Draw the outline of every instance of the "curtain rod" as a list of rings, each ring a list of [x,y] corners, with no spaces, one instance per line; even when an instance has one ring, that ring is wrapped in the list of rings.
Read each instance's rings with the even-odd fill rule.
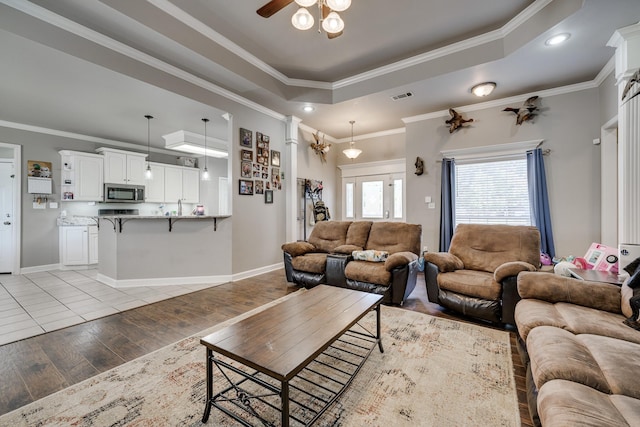
[[[465,162],[469,161],[470,163],[481,162],[489,160],[495,160],[497,161],[504,157],[513,157],[513,155],[508,155],[504,156],[497,156],[481,157],[470,159],[464,159],[464,163]],[[545,156],[547,156],[551,154],[551,149],[543,149],[541,153]],[[440,159],[436,159],[435,163],[442,163],[443,159],[441,157]],[[526,157],[526,151],[524,154]],[[455,161],[455,156],[454,159]]]

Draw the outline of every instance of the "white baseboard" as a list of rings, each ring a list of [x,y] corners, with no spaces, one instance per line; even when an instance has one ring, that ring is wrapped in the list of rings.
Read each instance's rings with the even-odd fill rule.
[[[240,280],[252,277],[280,269],[284,268],[284,261],[279,263],[268,266],[266,266],[244,272],[238,273],[232,275],[232,281]]]
[[[230,275],[202,276],[159,278],[118,280],[98,273],[97,280],[115,288],[146,286],[185,285],[192,284],[206,284],[219,285],[225,283],[241,280],[284,268],[284,263],[280,262],[272,265]],[[22,268],[19,274],[25,274],[57,270],[83,270],[96,268],[96,265],[82,266],[66,266],[58,264],[51,264],[38,266]]]
[[[29,267],[21,268],[19,274],[26,274],[40,272],[50,271],[54,270],[58,270],[62,267],[61,266],[60,264],[52,264],[48,265],[45,265]]]
[[[228,275],[212,276],[200,276],[180,277],[160,278],[138,279],[127,279],[117,280],[99,273],[96,278],[96,279],[101,282],[115,288],[139,287],[148,286],[188,285],[210,284],[214,286],[230,282],[232,277]]]

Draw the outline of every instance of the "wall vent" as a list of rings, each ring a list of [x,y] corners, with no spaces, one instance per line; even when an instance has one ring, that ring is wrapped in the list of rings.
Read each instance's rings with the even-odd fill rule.
[[[407,92],[405,93],[400,94],[392,96],[391,95],[392,100],[396,101],[402,99],[410,97],[414,96],[413,95],[411,92]]]

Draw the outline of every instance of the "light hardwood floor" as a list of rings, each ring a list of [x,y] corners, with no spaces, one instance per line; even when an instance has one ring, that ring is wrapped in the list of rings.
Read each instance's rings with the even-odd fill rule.
[[[62,389],[141,356],[283,296],[299,289],[286,282],[283,269],[273,272],[183,295],[6,345],[0,346],[0,414],[6,413]],[[419,274],[418,285],[402,308],[441,317],[475,323],[471,320],[443,310],[440,306],[428,302],[423,276]],[[522,425],[532,426],[526,401],[525,372],[515,347],[516,337],[515,332],[510,332],[511,337],[514,371]]]

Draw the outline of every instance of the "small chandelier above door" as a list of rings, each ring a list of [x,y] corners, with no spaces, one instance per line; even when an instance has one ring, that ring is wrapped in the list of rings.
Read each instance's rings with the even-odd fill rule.
[[[352,160],[358,157],[362,152],[362,150],[355,148],[354,147],[355,141],[354,143],[353,130],[353,126],[355,122],[353,120],[349,122],[351,125],[351,133],[350,148],[343,150],[343,152],[347,158],[352,159]]]

